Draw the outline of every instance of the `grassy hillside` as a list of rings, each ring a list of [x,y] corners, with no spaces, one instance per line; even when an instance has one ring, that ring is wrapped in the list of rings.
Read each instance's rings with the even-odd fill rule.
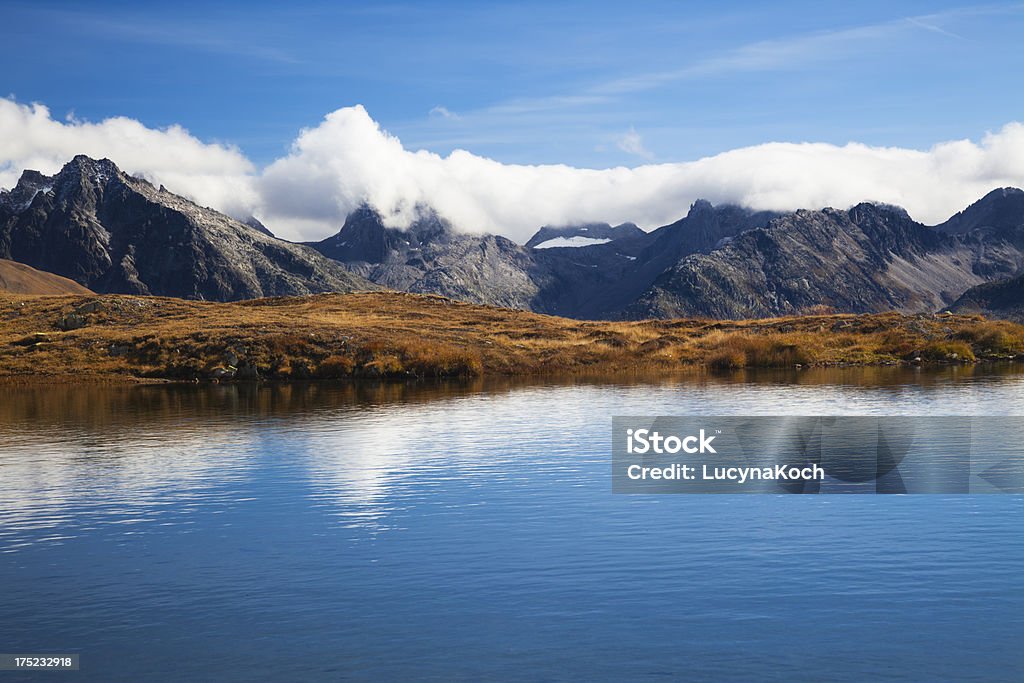
[[[90,290],[71,280],[48,272],[37,270],[29,266],[10,260],[0,259],[0,293],[5,293],[35,295],[56,295],[91,294]]]
[[[983,320],[979,316],[829,315],[746,321],[685,320],[625,322],[580,321],[455,302],[441,297],[389,292],[370,292],[218,303],[117,295],[48,297],[4,296],[0,299],[0,379],[61,380],[145,378],[185,380],[276,379],[336,379],[354,377],[401,377],[550,374],[706,367],[713,369],[907,363],[967,363],[982,359],[1009,359],[1024,353],[1024,325]]]

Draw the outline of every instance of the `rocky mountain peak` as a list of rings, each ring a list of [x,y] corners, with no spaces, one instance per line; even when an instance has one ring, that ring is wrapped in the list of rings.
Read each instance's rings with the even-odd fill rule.
[[[121,179],[124,175],[115,163],[108,159],[94,159],[85,155],[77,155],[61,169],[55,177],[58,182],[81,180],[96,184],[104,184],[113,179]]]
[[[25,169],[18,181],[17,186],[30,187],[37,188],[45,185],[51,182],[51,178],[35,170]]]
[[[980,230],[1005,235],[1024,233],[1024,190],[1012,187],[1005,187],[994,190],[935,228],[939,231],[956,234],[965,234]]]
[[[657,238],[648,248],[645,258],[674,261],[686,254],[709,251],[742,232],[767,225],[769,221],[780,215],[774,212],[751,210],[737,205],[727,204],[716,206],[706,199],[698,199],[691,206],[686,217],[650,233]]]
[[[687,216],[695,218],[702,215],[713,215],[715,211],[715,206],[708,200],[700,198],[693,202],[690,207]]]
[[[1005,199],[1014,199],[1018,200],[1024,197],[1024,190],[1014,187],[1005,187],[992,190],[974,204],[986,204]]]
[[[51,191],[53,186],[53,179],[35,170],[25,170],[14,188],[9,191],[0,191],[0,206],[15,213],[19,213],[29,208],[38,194]]]
[[[902,207],[885,203],[873,202],[862,202],[849,209],[848,213],[854,222],[870,218],[886,220],[912,220],[907,211]]]
[[[355,224],[367,222],[378,222],[383,227],[381,216],[377,210],[367,203],[361,203],[354,211],[350,212],[346,219],[346,225],[350,222]]]
[[[354,260],[376,262],[383,257],[386,237],[386,229],[378,212],[368,205],[363,204],[348,215],[339,232],[319,243],[318,249],[332,258],[343,261]]]
[[[418,216],[408,228],[388,228],[379,212],[367,204],[362,204],[349,214],[339,232],[318,243],[309,244],[326,256],[342,262],[384,263],[407,260],[410,252],[419,250],[428,245],[444,245],[457,238],[457,234],[452,224],[428,207],[417,207]]]
[[[127,177],[110,159],[94,159],[85,155],[77,155],[67,163],[54,176],[46,176],[36,171],[24,171],[15,190],[22,195],[21,201],[13,203],[13,208],[23,210],[28,208],[36,195],[52,192],[58,202],[65,205],[80,205],[89,210],[112,183],[123,183]]]

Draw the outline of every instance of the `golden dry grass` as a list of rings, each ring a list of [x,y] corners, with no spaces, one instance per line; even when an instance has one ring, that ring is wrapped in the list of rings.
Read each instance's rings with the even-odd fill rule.
[[[864,315],[824,314],[750,321],[656,320],[630,322],[580,321],[456,302],[441,297],[391,292],[370,292],[218,303],[120,295],[47,297],[4,295],[0,302],[0,378],[7,380],[150,379],[341,379],[353,377],[402,377],[552,374],[707,367],[714,369],[914,363],[958,363],[1012,358],[1024,352],[1024,326],[972,316],[907,316],[895,313]]]
[[[4,294],[35,295],[61,295],[92,294],[90,290],[74,281],[48,272],[37,270],[24,264],[0,258],[0,297]]]

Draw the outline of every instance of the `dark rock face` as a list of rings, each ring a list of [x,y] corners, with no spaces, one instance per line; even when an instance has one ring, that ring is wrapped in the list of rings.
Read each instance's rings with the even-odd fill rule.
[[[646,233],[633,223],[624,223],[613,227],[606,223],[589,223],[585,224],[556,227],[557,226],[545,226],[539,229],[524,245],[528,248],[535,248],[552,239],[581,237],[591,239],[616,240],[626,238],[634,238],[642,236]]]
[[[717,250],[685,258],[658,276],[652,287],[625,310],[627,318],[697,316],[728,318],[759,317],[796,314],[821,304],[846,313],[897,310],[912,312],[933,311],[951,304],[964,290],[998,274],[1005,276],[1017,272],[1024,263],[1024,252],[1002,238],[979,239],[976,235],[948,234],[916,223],[900,208],[861,203],[849,210],[799,211],[773,220],[767,227],[744,232]]]
[[[1008,278],[979,285],[967,290],[949,309],[958,313],[979,313],[991,318],[1002,318],[1024,323],[1024,274],[1012,278]]]
[[[77,156],[52,178],[27,170],[13,190],[0,193],[0,256],[67,277],[97,292],[163,295],[194,299],[233,300],[275,295],[290,295],[374,288],[371,284],[308,248],[278,240],[258,228],[254,228],[121,172],[112,162]]]

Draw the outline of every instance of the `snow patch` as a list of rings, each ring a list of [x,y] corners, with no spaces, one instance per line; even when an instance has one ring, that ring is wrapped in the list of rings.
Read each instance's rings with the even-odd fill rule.
[[[533,249],[542,249],[560,247],[581,247],[607,243],[612,240],[605,238],[594,238],[579,236],[568,237],[570,238],[560,237],[548,240],[536,245]]]
[[[52,186],[43,186],[39,188],[36,188],[32,193],[30,197],[13,207],[14,213],[20,213],[28,209],[34,201],[37,195],[50,193],[54,190]]]

